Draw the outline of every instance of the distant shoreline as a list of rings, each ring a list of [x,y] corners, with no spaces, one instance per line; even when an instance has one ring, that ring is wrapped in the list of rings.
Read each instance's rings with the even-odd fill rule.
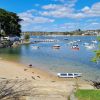
[[[64,81],[68,80],[67,81],[71,80],[71,81],[75,80],[73,78],[69,79],[64,78],[60,78],[52,74],[46,70],[38,68],[34,66],[31,66],[19,63],[15,61],[7,60],[0,58],[0,77],[11,79],[16,79],[16,78],[18,74],[19,79],[23,79],[27,78],[31,80],[34,80],[30,77],[34,74],[32,73],[33,71],[35,75],[36,72],[36,75],[39,75],[43,77],[43,80],[53,80]],[[78,80],[83,81],[85,80],[80,80],[80,79]]]
[[[85,30],[78,29],[71,31],[66,31],[68,30],[64,31],[47,31],[49,32],[43,31],[24,31],[20,34],[30,33],[32,35],[72,35],[70,36],[75,35],[81,35],[79,36],[83,35],[87,35],[85,36],[90,35],[90,36],[93,35],[100,35],[100,29],[92,30]]]
[[[32,34],[30,33],[31,36],[69,36],[67,37],[72,36],[100,36],[100,34],[98,35],[68,35],[56,34]],[[23,35],[25,34],[24,32]]]

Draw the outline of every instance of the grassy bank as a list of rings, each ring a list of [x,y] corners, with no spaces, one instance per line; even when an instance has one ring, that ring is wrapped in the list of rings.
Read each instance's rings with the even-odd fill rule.
[[[75,95],[78,99],[79,100],[100,100],[100,90],[77,90],[77,93],[76,91]]]

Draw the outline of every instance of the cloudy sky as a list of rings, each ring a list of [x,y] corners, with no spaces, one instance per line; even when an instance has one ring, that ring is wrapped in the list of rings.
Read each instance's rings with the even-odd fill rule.
[[[100,29],[100,0],[0,0],[0,8],[3,8],[9,11],[16,12],[23,20],[21,23],[23,32],[24,31],[72,31],[80,28],[80,29],[84,30],[91,29]]]

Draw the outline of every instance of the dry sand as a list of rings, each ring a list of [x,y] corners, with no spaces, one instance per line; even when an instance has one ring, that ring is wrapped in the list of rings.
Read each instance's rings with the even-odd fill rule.
[[[36,88],[36,94],[38,94],[38,97],[37,95],[32,99],[32,97],[28,98],[28,100],[51,100],[50,98],[52,98],[52,100],[62,100],[66,100],[67,96],[70,95],[75,88],[76,86],[76,79],[71,79],[69,80],[65,79],[61,79],[56,76],[55,76],[51,74],[46,71],[35,68],[36,67],[31,68],[27,65],[24,65],[13,62],[7,61],[1,59],[0,62],[0,79],[23,79],[21,80],[25,79],[33,81],[32,82],[32,86],[35,86]],[[80,88],[87,89],[91,89],[94,88],[87,83],[85,81],[84,84],[79,80],[78,80]],[[34,99],[35,98],[37,99]]]

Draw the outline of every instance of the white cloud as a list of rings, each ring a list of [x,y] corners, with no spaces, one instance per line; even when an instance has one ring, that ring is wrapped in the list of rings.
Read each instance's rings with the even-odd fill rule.
[[[60,9],[58,8],[62,6],[61,5],[51,4],[47,5],[44,5],[42,8],[46,10],[51,9]]]
[[[87,23],[89,22],[85,23],[74,22],[70,22],[68,23],[61,24],[59,25],[55,25],[55,27],[51,30],[62,31],[73,31],[79,29],[85,30],[92,29],[100,29],[100,23],[98,22],[97,22]]]
[[[87,6],[86,6],[82,9],[83,12],[87,12],[91,9]]]
[[[61,27],[67,30],[73,30],[78,29],[78,28],[80,24],[76,22],[77,23],[71,22],[69,23],[65,23],[61,25]]]
[[[30,24],[31,22],[32,24],[32,20],[33,16],[31,11],[33,10],[28,10],[28,11],[21,13],[18,14],[18,15],[23,21],[22,20],[21,25],[26,26]]]
[[[33,20],[34,23],[45,23],[54,22],[54,19],[51,19],[43,17],[34,17]]]
[[[84,8],[76,10],[75,7],[74,7],[77,0],[59,0],[61,2],[65,2],[66,1],[71,3],[66,4],[68,3],[51,4],[45,5],[41,7],[39,4],[40,10],[36,10],[34,9],[25,11],[25,12],[19,14],[20,18],[22,18],[24,21],[21,23],[24,28],[24,30],[27,26],[29,26],[27,27],[32,26],[31,30],[33,29],[35,31],[37,30],[42,31],[40,30],[45,31],[51,30],[54,31],[66,31],[75,30],[79,28],[84,29],[93,29],[91,28],[95,29],[100,28],[100,22],[99,24],[98,19],[100,16],[100,2],[93,4],[90,8],[89,6],[85,6]],[[54,26],[54,21],[56,24],[56,20],[62,21],[60,20],[67,21],[65,18],[68,19],[74,19],[71,21],[76,21],[76,23],[72,22],[68,23],[65,22],[64,24],[59,24]],[[53,24],[49,24],[52,26],[47,26],[43,27],[42,25],[45,25],[42,23],[51,23]],[[75,19],[81,19],[82,22],[79,22],[78,24],[78,20],[74,20]],[[88,18],[86,19],[82,19],[83,18]],[[38,23],[38,28],[37,26]],[[57,1],[59,1],[57,0],[55,0]],[[72,20],[68,20],[70,21]],[[63,19],[64,17],[64,20]]]
[[[72,3],[76,3],[78,1],[76,0],[56,0],[54,1],[58,1],[62,3],[67,3],[71,4]]]
[[[74,9],[74,7],[69,5],[57,4],[50,4],[42,6],[43,11],[37,11],[33,9],[31,10],[29,10],[25,12],[19,14],[19,15],[25,22],[29,22],[30,24],[30,22],[41,23],[50,22],[54,22],[54,19],[45,18],[45,17],[43,18],[43,16],[51,17],[60,18],[71,18],[78,19],[88,17],[93,17],[98,16],[99,18],[100,14],[100,2],[97,2],[99,3],[95,3],[94,6],[93,4],[91,8],[87,6],[86,6],[81,10],[78,11]],[[34,12],[34,16],[35,14],[41,14],[35,18],[35,16],[34,17],[33,14]],[[76,0],[68,0],[68,1],[72,2],[76,2]],[[65,0],[63,0],[65,1],[67,0]],[[72,5],[72,3],[70,4]],[[42,17],[40,17],[41,15]]]
[[[80,23],[75,22],[77,23],[71,22],[67,23],[59,24],[54,24],[51,28],[52,31],[56,31],[59,32],[57,31],[61,32],[68,31],[77,30],[79,27],[80,25],[81,27]]]
[[[49,16],[59,18],[75,18],[76,19],[90,17],[95,17],[95,16],[99,17],[100,15],[100,2],[97,3],[93,4],[91,8],[87,6],[86,6],[81,10],[77,10],[73,7],[75,6],[70,6],[73,4],[69,5],[71,4],[67,5],[60,4],[62,5],[56,4],[43,5],[45,6],[41,7],[45,10],[40,13],[42,16]],[[75,0],[70,0],[73,1]]]
[[[70,17],[70,15],[74,12],[74,8],[64,5],[52,4],[48,4],[50,5],[46,5],[42,7],[45,11],[44,11],[40,13],[42,16],[49,16],[61,18],[66,17]]]
[[[94,30],[96,29],[100,29],[100,23],[96,22],[90,22],[92,23],[87,23],[83,24],[83,29],[85,30],[89,29],[87,30],[91,29],[89,30],[93,29],[91,30],[95,29]]]
[[[95,17],[95,16],[99,17],[100,15],[100,2],[93,4],[91,8],[87,7],[87,6],[82,9],[82,10],[86,17]]]
[[[73,18],[77,19],[80,18],[84,18],[85,17],[84,13],[76,11],[73,6],[68,5],[64,5],[52,4],[48,4],[50,5],[45,5],[42,7],[44,10],[44,11],[39,13],[43,16],[50,16],[58,18]],[[86,9],[86,8],[85,7],[85,9]]]
[[[82,13],[77,13],[75,14],[76,13],[72,14],[73,15],[69,17],[79,19],[77,18],[81,19],[79,18],[84,18],[86,16]]]
[[[95,25],[96,25],[100,24],[100,23],[94,22],[90,24]]]
[[[73,7],[72,9],[70,5],[66,5],[56,4],[47,4],[49,5],[45,5],[41,7],[45,10],[51,10],[49,11],[53,10],[66,11],[70,12],[68,11],[72,12],[74,9]]]
[[[29,10],[25,12],[21,13],[18,14],[21,19],[22,19],[24,20],[20,23],[24,26],[27,26],[33,23],[51,23],[55,21],[54,19],[47,18],[45,17],[37,16],[33,13],[37,13],[37,11],[33,9],[31,10]]]

